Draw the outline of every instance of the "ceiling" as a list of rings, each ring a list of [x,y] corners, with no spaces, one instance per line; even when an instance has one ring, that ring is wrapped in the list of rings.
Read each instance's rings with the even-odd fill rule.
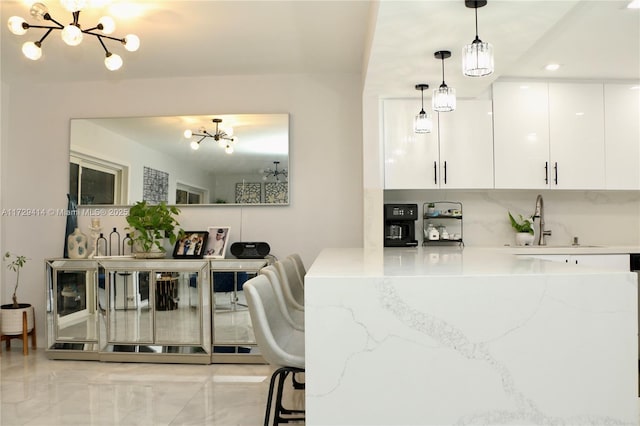
[[[479,37],[494,45],[496,70],[491,76],[479,78],[464,77],[461,72],[460,53],[462,46],[472,41],[475,34],[473,9],[465,8],[463,0],[384,1],[204,1],[136,1],[140,15],[134,18],[116,18],[116,37],[135,32],[141,39],[140,51],[131,54],[115,43],[107,45],[124,59],[124,68],[115,72],[106,71],[102,63],[104,55],[95,40],[86,40],[76,48],[65,46],[55,33],[43,43],[43,58],[35,63],[23,57],[19,48],[24,41],[33,40],[42,33],[32,29],[24,36],[11,35],[4,23],[1,27],[1,78],[6,82],[35,79],[52,82],[140,78],[165,78],[211,75],[293,73],[361,73],[366,69],[364,91],[386,97],[420,97],[413,87],[418,83],[428,83],[432,88],[442,83],[441,63],[432,56],[436,50],[452,50],[453,56],[445,61],[445,81],[456,89],[460,98],[482,95],[496,78],[541,78],[619,80],[640,79],[640,10],[626,9],[627,0],[572,0],[560,1],[490,0],[487,6],[478,9]],[[18,14],[33,24],[23,0],[1,0],[1,21]],[[64,23],[72,16],[62,8],[57,0],[48,0],[52,16]],[[107,7],[98,11],[81,12],[80,22],[85,28],[94,24]],[[554,73],[543,71],[543,65],[554,60],[563,66]],[[112,0],[112,7],[122,3]]]

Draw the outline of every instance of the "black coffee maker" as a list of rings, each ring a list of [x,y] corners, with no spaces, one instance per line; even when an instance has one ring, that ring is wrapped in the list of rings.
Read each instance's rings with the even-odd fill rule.
[[[418,208],[417,204],[384,204],[384,247],[406,247],[417,246],[418,242],[415,238],[415,222],[418,218]]]

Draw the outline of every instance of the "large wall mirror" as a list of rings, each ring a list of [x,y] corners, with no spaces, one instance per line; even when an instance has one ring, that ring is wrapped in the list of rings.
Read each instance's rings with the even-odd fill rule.
[[[216,115],[72,119],[70,126],[70,194],[77,195],[78,205],[129,205],[141,200],[181,205],[192,204],[207,204],[280,205],[289,204],[289,114],[237,114],[233,115]]]

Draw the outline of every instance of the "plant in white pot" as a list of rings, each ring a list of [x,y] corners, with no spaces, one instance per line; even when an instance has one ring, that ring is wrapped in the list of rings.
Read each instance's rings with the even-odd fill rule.
[[[178,227],[179,223],[175,217],[181,212],[176,206],[169,206],[164,202],[157,204],[150,204],[145,201],[139,201],[129,209],[129,213],[126,219],[129,225],[128,229],[132,230],[130,243],[133,245],[135,257],[148,258],[163,258],[165,254],[164,242],[167,237],[172,245],[180,238],[184,235],[184,230]]]
[[[533,245],[535,237],[535,234],[533,217],[525,217],[519,214],[519,221],[514,218],[510,212],[508,212],[509,217],[512,227],[517,231],[516,238],[516,245],[521,246]]]
[[[34,316],[32,304],[18,302],[17,293],[20,282],[20,272],[27,262],[27,258],[22,255],[16,255],[6,251],[3,260],[9,262],[6,268],[16,273],[16,279],[12,297],[12,303],[6,304],[0,306],[0,330],[3,335],[17,335],[23,333],[23,312],[27,312],[27,331],[31,331],[34,327]]]

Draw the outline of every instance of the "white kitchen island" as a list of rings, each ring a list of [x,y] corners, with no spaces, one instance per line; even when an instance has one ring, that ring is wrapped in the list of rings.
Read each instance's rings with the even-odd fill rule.
[[[305,277],[306,391],[307,426],[354,425],[610,425],[638,424],[637,277],[633,272],[607,272],[533,259],[525,259],[488,249],[420,248],[352,249],[326,249],[319,255]]]

